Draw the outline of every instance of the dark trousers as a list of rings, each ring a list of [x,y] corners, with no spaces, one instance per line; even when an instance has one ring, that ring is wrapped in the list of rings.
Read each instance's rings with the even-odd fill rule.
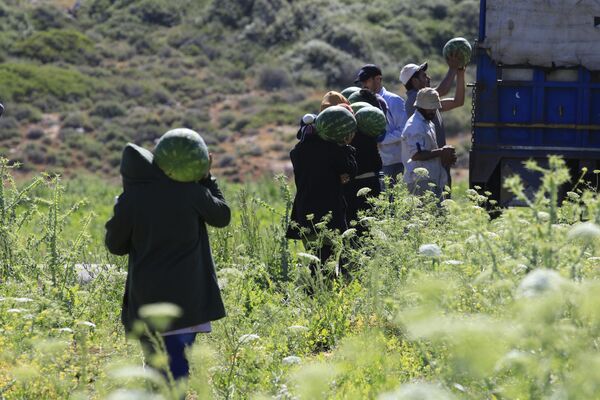
[[[169,363],[169,369],[174,379],[177,380],[189,377],[189,364],[185,354],[185,350],[194,343],[197,333],[188,333],[184,334],[181,334],[162,336],[168,357]],[[144,336],[140,340],[146,359],[148,359],[157,352],[149,338]]]
[[[344,194],[347,204],[346,215],[349,227],[350,225],[350,221],[357,221],[357,216],[359,211],[365,211],[371,209],[372,207],[368,202],[368,197],[376,197],[382,192],[382,184],[379,176],[360,179],[352,179],[351,181],[344,185]],[[363,187],[367,187],[372,190],[365,196],[358,197],[357,194]],[[359,234],[365,231],[358,225],[356,227],[358,235]]]

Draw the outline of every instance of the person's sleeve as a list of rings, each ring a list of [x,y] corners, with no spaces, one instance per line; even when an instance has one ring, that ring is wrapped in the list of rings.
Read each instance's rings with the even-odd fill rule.
[[[413,131],[409,130],[404,132],[403,136],[403,140],[405,140],[410,158],[415,154],[420,151],[424,151],[431,150],[427,146],[427,135],[425,132]]]
[[[415,99],[416,101],[416,96],[410,95],[408,95],[405,103],[405,107],[406,119],[407,120],[413,115],[416,109],[414,105]]]
[[[398,98],[393,101],[389,101],[389,111],[390,117],[388,117],[388,128],[384,137],[378,142],[384,145],[392,144],[401,141],[401,136],[407,120],[405,106],[405,102],[400,98]]]
[[[111,253],[119,256],[128,254],[131,249],[131,243],[133,228],[131,207],[129,198],[126,193],[122,193],[118,198],[113,210],[113,216],[105,225],[106,231],[105,240],[105,244],[107,248]]]
[[[355,150],[352,146],[348,145],[339,146],[335,145],[337,147],[334,152],[334,156],[333,159],[335,172],[341,175],[346,173],[351,177],[356,176],[357,166],[355,156]]]
[[[219,187],[218,186],[215,178],[211,176],[198,183],[196,187],[196,200],[194,206],[201,218],[209,225],[216,227],[225,227],[230,223],[231,217],[231,211]]]

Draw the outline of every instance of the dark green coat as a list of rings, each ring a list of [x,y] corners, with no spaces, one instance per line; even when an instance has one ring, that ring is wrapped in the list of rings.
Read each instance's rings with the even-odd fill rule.
[[[179,329],[222,318],[225,312],[219,289],[209,242],[206,224],[217,227],[227,226],[230,221],[230,210],[214,178],[209,178],[197,183],[179,183],[168,178],[152,161],[152,153],[131,144],[124,150],[121,168],[124,189],[114,208],[114,215],[106,224],[106,246],[111,253],[119,255],[129,254],[127,282],[123,301],[122,320],[127,330],[131,330],[133,322],[138,318],[138,311],[142,305],[161,302],[174,303],[182,309],[183,315],[172,324],[169,329]]]

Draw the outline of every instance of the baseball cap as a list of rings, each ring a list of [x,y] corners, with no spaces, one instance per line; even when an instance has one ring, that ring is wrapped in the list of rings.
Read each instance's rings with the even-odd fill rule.
[[[403,67],[400,73],[399,80],[405,85],[406,85],[416,72],[423,70],[423,71],[427,70],[428,65],[427,62],[424,63],[420,65],[414,64],[408,64]]]
[[[419,90],[414,105],[416,107],[428,110],[433,110],[442,108],[438,92],[432,88],[424,88]]]
[[[382,71],[381,70],[377,65],[371,64],[367,64],[362,67],[359,71],[357,75],[357,78],[354,83],[357,84],[361,82],[363,82],[373,77],[377,76],[382,75]]]
[[[321,108],[320,106],[321,111],[329,107],[334,105],[349,104],[348,100],[340,93],[335,91],[330,91],[325,94],[321,103]]]

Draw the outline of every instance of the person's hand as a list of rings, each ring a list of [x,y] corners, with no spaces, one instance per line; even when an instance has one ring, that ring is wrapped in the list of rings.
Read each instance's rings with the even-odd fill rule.
[[[209,153],[209,159],[208,168],[206,173],[203,179],[205,179],[209,178],[213,160],[213,154],[211,153]]]
[[[349,145],[352,141],[355,136],[355,135],[354,131],[352,134],[345,138],[347,139],[344,140],[344,144]]]
[[[464,67],[462,64],[462,58],[459,54],[458,52],[453,52],[451,53],[450,53],[446,61],[450,69],[458,70],[459,69]]]
[[[340,175],[340,180],[342,184],[345,184],[349,182],[350,181],[350,177],[349,174],[345,173],[345,174]]]
[[[442,148],[441,156],[441,160],[442,164],[444,167],[448,167],[452,165],[456,162],[457,158],[456,156],[456,152],[453,146],[447,145]]]

